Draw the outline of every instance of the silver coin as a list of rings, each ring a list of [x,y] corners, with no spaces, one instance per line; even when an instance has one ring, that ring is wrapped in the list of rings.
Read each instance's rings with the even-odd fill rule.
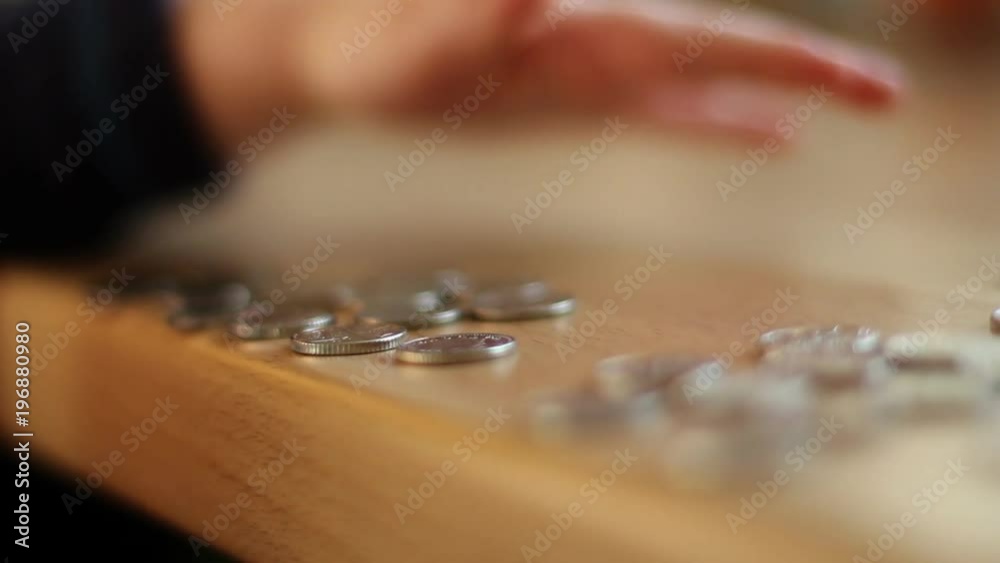
[[[990,330],[992,334],[1000,335],[1000,307],[992,311],[990,318]]]
[[[461,308],[451,305],[446,305],[437,300],[425,303],[402,300],[386,301],[367,302],[358,316],[359,321],[365,323],[388,323],[401,325],[410,329],[417,330],[433,326],[439,326],[457,322],[462,316]]]
[[[834,325],[825,327],[818,327],[802,326],[781,328],[769,331],[761,335],[757,342],[758,349],[764,354],[775,348],[787,346],[797,346],[816,349],[826,346],[831,347],[842,347],[847,345],[856,352],[867,352],[877,350],[880,344],[881,338],[879,331],[869,327],[850,325]]]
[[[298,353],[308,355],[348,355],[373,353],[391,350],[398,346],[407,335],[407,330],[396,324],[356,324],[348,327],[326,327],[297,333],[291,337],[291,349]]]
[[[970,337],[963,335],[938,335],[933,338],[922,332],[905,334],[896,334],[886,340],[883,352],[895,368],[910,370],[956,371],[962,370],[963,358],[977,353],[980,348],[985,352],[992,348],[995,352],[997,344],[992,337],[977,335]]]
[[[366,301],[411,301],[423,306],[439,303],[449,305],[459,302],[471,289],[471,282],[468,276],[462,272],[453,269],[436,271],[428,274],[417,275],[387,276],[370,280],[365,284],[362,299]]]
[[[400,346],[397,351],[397,360],[408,363],[427,364],[444,364],[468,362],[493,359],[514,353],[517,349],[517,342],[513,336],[495,333],[458,333],[415,339]]]
[[[544,281],[536,279],[522,278],[517,278],[499,281],[495,280],[481,285],[477,289],[477,294],[498,296],[505,299],[518,298],[540,298],[552,291],[549,285]]]
[[[495,290],[478,293],[474,298],[471,311],[474,317],[480,320],[489,321],[508,321],[527,320],[565,315],[573,312],[576,308],[576,299],[569,294],[548,292],[540,293],[511,293],[505,290]]]
[[[296,333],[324,327],[334,323],[335,319],[333,314],[320,309],[299,307],[286,307],[275,310],[269,314],[265,314],[256,307],[252,307],[243,310],[230,322],[229,331],[234,335],[245,340],[254,340],[286,338]]]
[[[712,360],[705,358],[683,357],[658,354],[631,354],[611,357],[598,362],[594,369],[594,383],[599,394],[611,400],[622,401],[655,390],[662,390],[678,381],[681,376]]]

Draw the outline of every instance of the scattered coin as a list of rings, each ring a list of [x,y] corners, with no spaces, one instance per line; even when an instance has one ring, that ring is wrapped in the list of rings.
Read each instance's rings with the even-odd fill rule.
[[[457,333],[416,339],[399,346],[397,353],[397,360],[408,363],[427,364],[444,364],[468,362],[493,359],[516,352],[517,344],[514,337],[496,333]]]
[[[346,327],[335,327],[331,326],[297,333],[291,337],[291,349],[301,354],[312,355],[345,355],[374,353],[394,349],[405,337],[408,331],[399,325],[387,324],[357,324]]]
[[[512,299],[517,298],[540,298],[549,293],[551,289],[546,281],[530,278],[515,278],[501,281],[488,282],[480,286],[477,290],[478,294],[491,295]]]
[[[365,284],[362,299],[366,301],[411,301],[424,306],[435,306],[439,303],[453,305],[466,296],[472,287],[470,278],[461,271],[450,269],[436,271],[429,274],[418,275],[386,276],[374,279]]]
[[[576,307],[576,299],[569,294],[548,292],[538,293],[511,292],[507,290],[494,290],[477,293],[473,300],[472,313],[477,319],[487,321],[508,321],[527,320],[565,315],[573,312]]]
[[[425,302],[423,297],[416,296],[409,300],[393,300],[366,302],[362,310],[358,315],[358,321],[366,323],[386,323],[397,324],[415,330],[457,322],[463,315],[462,309],[455,305],[447,305],[436,299]]]
[[[594,380],[597,390],[602,396],[615,401],[622,401],[650,391],[661,390],[676,383],[681,376],[710,361],[708,358],[683,357],[660,354],[632,354],[612,357],[598,362],[594,370]]]
[[[961,371],[965,363],[973,357],[997,356],[998,344],[994,338],[978,334],[974,335],[954,334],[939,334],[932,337],[922,332],[894,335],[885,341],[884,354],[899,369],[918,370]]]
[[[334,315],[320,309],[296,307],[287,307],[275,310],[270,315],[265,315],[254,306],[243,310],[231,321],[229,329],[231,333],[243,339],[254,340],[286,338],[296,333],[324,327],[333,324],[335,320]]]
[[[762,334],[758,340],[757,345],[761,353],[765,355],[770,351],[788,346],[802,347],[814,349],[825,348],[834,348],[855,353],[866,353],[875,352],[879,349],[881,338],[879,331],[869,327],[850,325],[834,325],[826,327],[814,327],[804,326],[780,328]]]

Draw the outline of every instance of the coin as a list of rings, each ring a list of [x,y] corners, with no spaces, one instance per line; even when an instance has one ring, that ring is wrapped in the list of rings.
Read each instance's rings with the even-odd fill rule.
[[[473,300],[471,312],[477,319],[487,321],[512,321],[536,319],[571,314],[576,309],[576,299],[569,294],[546,292],[537,293],[513,292],[506,290],[493,290],[478,293]]]
[[[801,326],[781,328],[769,331],[761,335],[757,342],[757,346],[760,352],[765,355],[771,350],[786,346],[796,346],[816,348],[827,347],[834,347],[858,353],[864,353],[877,351],[880,345],[881,337],[878,331],[869,327],[850,325],[835,325],[824,327]]]
[[[401,325],[387,324],[357,324],[345,327],[335,327],[331,326],[297,333],[291,337],[291,349],[298,353],[308,355],[345,355],[375,353],[394,349],[405,338],[407,331]]]
[[[985,346],[995,348],[997,345],[994,338],[985,336],[969,337],[961,335],[937,335],[932,337],[922,332],[904,334],[895,334],[885,341],[884,354],[894,366],[901,369],[959,371],[964,357],[975,353],[976,349]]]
[[[411,329],[417,330],[431,326],[438,326],[456,322],[462,317],[462,311],[459,307],[445,304],[435,299],[428,302],[420,302],[412,300],[399,300],[366,302],[363,309],[358,315],[358,321],[366,323],[388,323],[401,325]],[[424,297],[417,297],[419,301]]]
[[[399,346],[396,357],[400,362],[423,364],[441,364],[458,363],[492,359],[511,354],[517,350],[516,338],[508,335],[495,333],[457,333],[416,339]]]
[[[992,334],[996,334],[1000,335],[1000,308],[996,308],[991,314],[990,319],[990,329]]]
[[[631,354],[611,357],[598,362],[594,369],[594,382],[599,393],[610,400],[621,401],[648,392],[667,387],[676,382],[681,376],[710,361],[709,358],[682,357],[659,354]]]
[[[541,297],[550,292],[551,290],[547,283],[541,280],[530,278],[512,278],[514,279],[496,280],[481,285],[478,289],[478,293],[483,294],[491,294],[512,297],[522,297],[526,298],[537,297]]]
[[[324,327],[333,324],[335,320],[334,315],[324,310],[311,308],[291,307],[275,310],[265,315],[256,306],[242,310],[231,323],[229,329],[231,333],[243,339],[254,340],[286,338],[296,333]]]
[[[428,274],[383,276],[369,281],[365,284],[362,298],[366,301],[412,301],[422,305],[429,305],[442,302],[448,305],[454,304],[465,296],[471,290],[471,281],[465,273],[454,269],[434,271]]]

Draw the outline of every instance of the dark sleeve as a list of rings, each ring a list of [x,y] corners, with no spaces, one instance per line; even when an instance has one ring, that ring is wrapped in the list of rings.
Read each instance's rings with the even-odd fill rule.
[[[185,80],[170,44],[171,2],[164,0],[34,0],[0,5],[0,20],[5,37],[0,47],[0,69],[4,85],[0,90],[0,115],[6,125],[0,139],[3,186],[0,190],[0,255],[73,256],[106,249],[121,241],[127,221],[154,202],[168,200],[179,203],[215,166],[186,96]]]

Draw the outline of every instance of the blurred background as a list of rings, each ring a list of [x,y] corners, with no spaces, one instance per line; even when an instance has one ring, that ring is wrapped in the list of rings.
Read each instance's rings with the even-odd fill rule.
[[[679,257],[711,257],[799,265],[833,275],[861,275],[882,268],[887,255],[914,275],[929,261],[976,258],[989,248],[956,248],[954,241],[976,232],[989,245],[1000,193],[996,186],[1000,115],[997,46],[1000,5],[990,0],[776,0],[751,3],[750,10],[778,10],[903,59],[909,71],[910,92],[897,111],[872,116],[832,102],[813,112],[775,154],[724,201],[718,183],[728,182],[756,147],[744,140],[655,133],[638,126],[629,128],[582,171],[572,155],[602,132],[604,122],[496,123],[474,113],[404,180],[390,189],[385,174],[399,172],[400,159],[416,149],[414,140],[427,138],[439,122],[373,126],[346,120],[270,144],[250,169],[186,224],[175,207],[142,224],[131,246],[137,256],[202,256],[279,272],[311,250],[320,235],[340,241],[338,265],[389,261],[397,267],[458,264],[467,256],[495,252],[518,254],[544,248],[587,245],[644,247],[653,242],[670,244]],[[870,229],[850,242],[844,224],[852,221],[898,178],[909,187]],[[536,219],[518,229],[511,214],[524,214],[530,203],[566,169],[574,180]],[[917,178],[903,168],[907,161],[931,148],[940,129],[951,128],[961,139]],[[807,91],[787,96],[790,113],[807,102]]]

